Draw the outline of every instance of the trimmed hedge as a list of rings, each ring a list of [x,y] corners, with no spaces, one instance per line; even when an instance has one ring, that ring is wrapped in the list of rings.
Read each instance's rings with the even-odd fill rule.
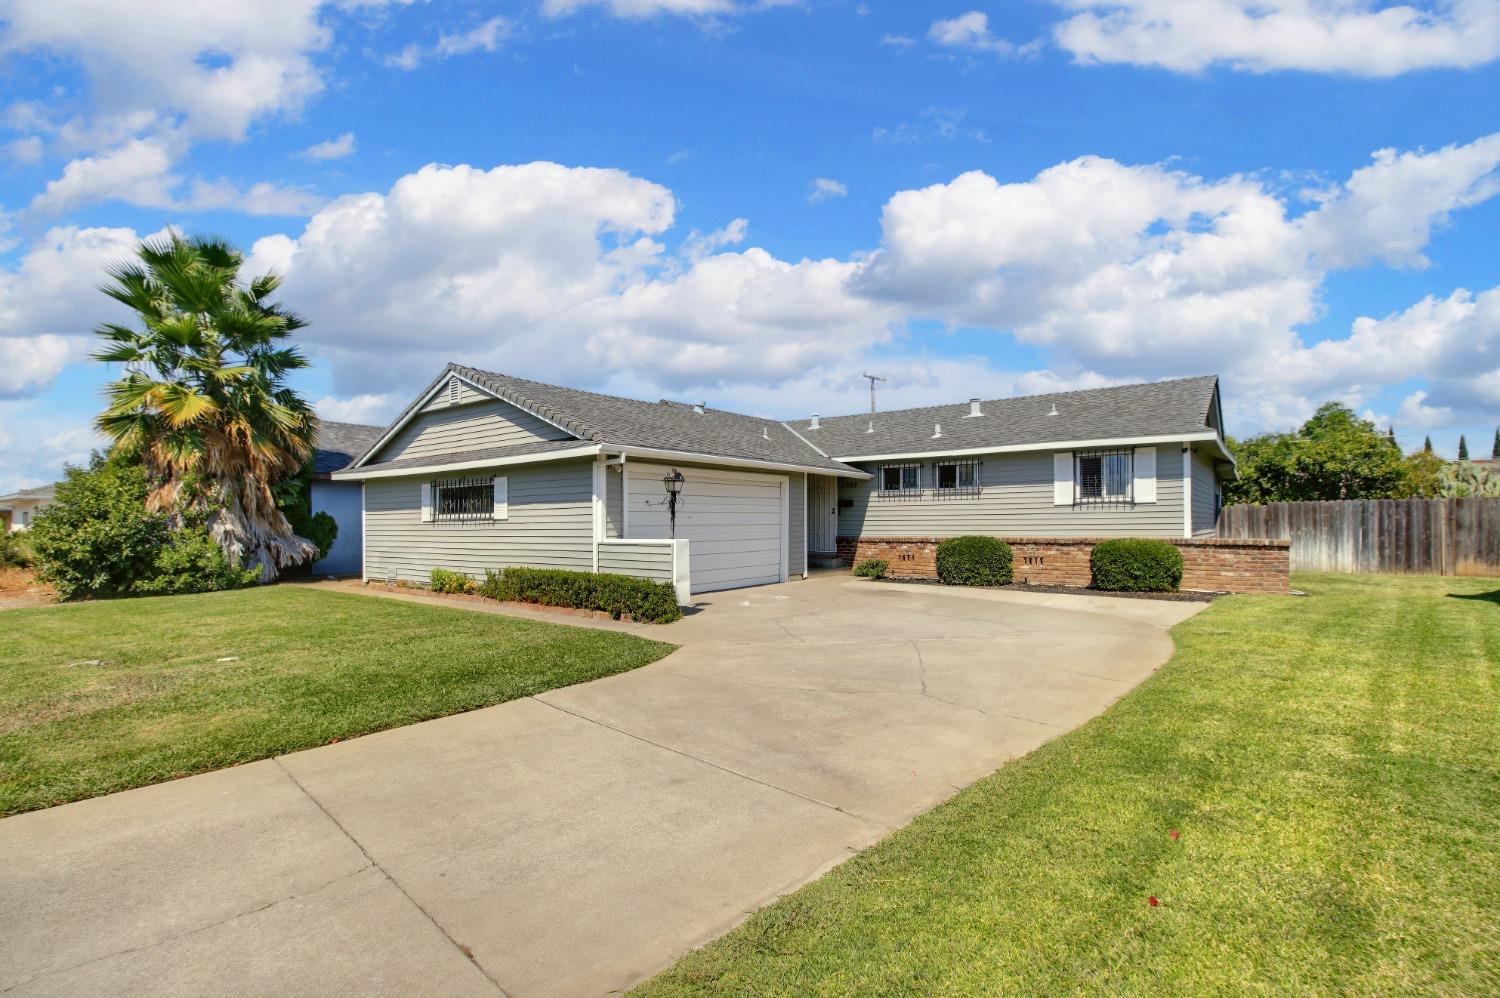
[[[627,614],[635,621],[669,623],[682,617],[674,587],[668,583],[609,573],[592,573],[566,570],[511,567],[499,573],[487,571],[485,580],[479,587],[480,594],[493,599],[608,612],[615,620]]]
[[[875,579],[883,578],[889,568],[887,560],[870,558],[862,561],[853,568],[853,575]]]
[[[474,580],[465,574],[440,568],[433,568],[430,573],[429,588],[434,593],[457,594],[468,594],[476,591],[477,585]]]
[[[1010,584],[1013,579],[1013,552],[1008,544],[994,537],[970,535],[946,539],[938,545],[936,553],[936,569],[940,581],[949,585],[986,586],[1001,586]]]
[[[1143,538],[1119,538],[1106,541],[1094,546],[1090,555],[1093,587],[1100,590],[1139,592],[1174,592],[1180,589],[1184,565],[1182,553],[1177,546],[1163,540]]]

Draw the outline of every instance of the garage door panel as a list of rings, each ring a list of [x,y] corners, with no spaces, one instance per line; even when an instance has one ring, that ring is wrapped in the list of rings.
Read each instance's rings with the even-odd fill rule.
[[[676,537],[689,539],[691,582],[694,592],[705,592],[781,581],[786,548],[784,479],[778,476],[754,473],[725,473],[681,468],[686,479],[676,522]],[[669,537],[670,521],[661,480],[671,467],[630,463],[628,533],[632,538]]]

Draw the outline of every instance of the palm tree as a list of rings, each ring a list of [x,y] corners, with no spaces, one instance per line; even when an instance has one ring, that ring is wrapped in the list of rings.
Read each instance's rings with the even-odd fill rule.
[[[110,269],[114,283],[100,290],[135,311],[144,330],[110,323],[95,330],[108,343],[94,354],[95,359],[126,364],[126,374],[106,387],[108,406],[95,422],[118,450],[143,462],[149,483],[148,508],[177,515],[205,513],[211,534],[234,563],[259,564],[264,580],[274,578],[278,569],[316,556],[316,546],[296,535],[276,504],[273,489],[281,480],[295,476],[311,454],[315,418],[309,405],[285,384],[287,375],[309,363],[297,349],[280,342],[306,323],[269,300],[280,280],[271,274],[240,283],[241,252],[220,239],[172,235],[139,245],[135,260]]]

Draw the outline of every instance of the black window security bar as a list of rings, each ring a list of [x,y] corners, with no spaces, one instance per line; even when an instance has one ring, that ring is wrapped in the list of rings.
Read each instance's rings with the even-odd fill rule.
[[[1129,508],[1134,505],[1133,488],[1133,453],[1129,450],[1108,450],[1079,453],[1075,458],[1074,491],[1074,505],[1095,508]]]
[[[936,489],[935,494],[937,498],[960,498],[978,496],[980,492],[979,477],[980,463],[977,459],[964,461],[938,462],[934,467]]]
[[[465,478],[456,480],[434,481],[431,485],[433,496],[433,520],[437,522],[472,522],[493,520],[494,514],[494,499],[493,484],[491,478]]]
[[[879,471],[879,477],[877,481],[877,495],[883,498],[920,498],[922,491],[920,481],[920,465],[916,464],[883,465]]]

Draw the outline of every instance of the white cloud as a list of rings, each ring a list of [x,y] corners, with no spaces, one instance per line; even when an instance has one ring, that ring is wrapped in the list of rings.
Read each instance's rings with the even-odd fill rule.
[[[33,135],[16,139],[4,145],[4,153],[5,157],[17,163],[28,165],[39,161],[43,153],[44,143],[41,137]]]
[[[147,207],[165,207],[173,204],[172,189],[181,183],[181,177],[171,172],[175,156],[165,143],[157,139],[133,139],[108,152],[73,160],[66,165],[60,177],[47,183],[45,190],[33,198],[30,207],[33,212],[62,213],[89,202],[116,199]]]
[[[1009,55],[1015,53],[1018,47],[1006,39],[990,34],[987,14],[979,11],[971,11],[953,18],[935,21],[929,28],[927,37],[931,42],[944,47],[1002,55]]]
[[[1158,66],[1181,72],[1197,72],[1218,64],[1253,72],[1296,70],[1384,78],[1420,69],[1477,67],[1500,58],[1500,7],[1491,0],[1432,0],[1419,4],[1393,4],[1372,0],[1054,0],[1074,13],[1053,30],[1058,44],[1082,62],[1123,63]]]
[[[982,129],[966,124],[967,112],[961,109],[931,107],[924,110],[918,119],[905,121],[891,127],[879,126],[872,130],[872,139],[877,143],[899,145],[918,145],[933,141],[950,141],[961,138],[965,138],[980,142],[987,142],[988,138]]]
[[[315,214],[299,237],[262,239],[254,248],[254,269],[275,268],[288,274],[283,295],[313,322],[305,337],[313,350],[337,359],[340,394],[389,391],[393,370],[419,381],[444,360],[455,358],[575,383],[598,383],[601,370],[646,378],[661,386],[778,380],[847,356],[890,337],[891,308],[850,295],[846,285],[859,264],[836,260],[782,262],[760,248],[726,251],[746,239],[746,224],[738,218],[713,234],[691,234],[679,254],[669,254],[658,240],[671,226],[676,203],[667,189],[620,171],[534,163],[493,168],[429,166],[398,181],[389,192],[342,197]]]
[[[232,210],[251,215],[290,216],[307,215],[324,203],[324,199],[304,189],[265,182],[258,182],[243,189],[230,180],[222,179],[215,181],[195,181],[188,197],[173,206],[195,211]]]
[[[302,158],[314,161],[327,161],[345,158],[356,152],[357,145],[355,133],[351,132],[343,133],[335,138],[316,143],[301,151],[298,155]]]
[[[1429,428],[1451,425],[1453,418],[1453,410],[1448,407],[1435,407],[1426,405],[1425,401],[1429,394],[1425,391],[1417,390],[1403,398],[1398,409],[1396,419],[1406,427]]]
[[[630,19],[643,19],[663,15],[707,16],[738,13],[745,9],[731,0],[544,0],[541,7],[542,13],[550,18],[567,16],[589,7],[597,7],[616,17]]]
[[[339,398],[335,396],[325,396],[312,403],[312,407],[319,417],[330,421],[382,425],[388,424],[410,400],[394,393],[365,393],[346,398]]]
[[[66,364],[84,358],[92,329],[101,320],[122,317],[123,308],[96,291],[105,278],[106,268],[130,256],[138,240],[131,229],[61,227],[50,230],[21,259],[14,269],[0,271],[0,396],[19,396],[47,388]]]
[[[386,65],[405,70],[413,70],[432,58],[441,60],[454,56],[478,52],[495,53],[512,32],[512,25],[505,17],[495,16],[467,31],[441,34],[436,42],[428,46],[412,43],[384,60]]]
[[[0,494],[50,483],[61,479],[64,464],[84,465],[91,451],[103,447],[103,441],[86,421],[64,423],[43,403],[32,401],[0,401]]]
[[[835,179],[819,177],[810,182],[807,198],[808,204],[816,204],[831,198],[844,197],[848,192],[847,185]]]
[[[917,40],[909,36],[887,33],[880,39],[880,44],[893,47],[900,49],[908,49],[916,45]]]

